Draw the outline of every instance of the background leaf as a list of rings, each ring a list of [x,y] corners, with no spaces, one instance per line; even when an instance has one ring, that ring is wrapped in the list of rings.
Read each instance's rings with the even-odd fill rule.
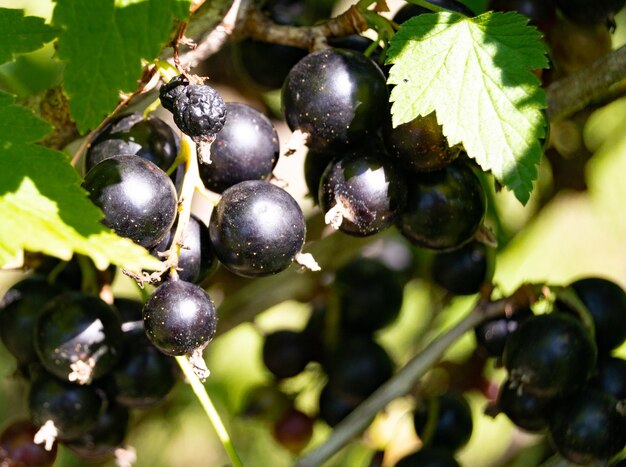
[[[89,200],[86,192],[80,186],[80,179],[63,153],[29,143],[44,136],[50,130],[50,126],[27,109],[13,104],[11,97],[4,93],[0,93],[0,133],[0,211],[2,215],[0,226],[0,267],[14,259],[24,250],[39,252],[69,260],[74,252],[89,256],[100,270],[112,263],[134,270],[158,267],[160,262],[141,247],[128,240],[118,236],[101,224],[102,214]]]
[[[33,51],[39,48],[44,44],[52,40],[56,36],[57,30],[45,23],[43,18],[32,16],[24,16],[23,10],[14,9],[0,8],[0,64],[11,60],[15,54],[29,52]]]
[[[189,1],[167,0],[151,0],[129,3],[125,6],[117,8],[114,0],[58,0],[54,12],[53,23],[64,30],[59,39],[59,56],[66,61],[64,88],[70,97],[71,113],[80,131],[84,132],[98,125],[117,105],[120,91],[130,92],[135,89],[142,70],[141,59],[150,60],[154,59],[171,36],[174,19],[189,9]]]
[[[527,26],[528,19],[516,13],[488,13],[469,19],[455,13],[444,13],[419,15],[404,23],[390,44],[388,63],[393,63],[388,83],[396,85],[391,94],[394,127],[435,111],[450,145],[462,143],[469,156],[475,159],[484,170],[489,171],[523,203],[527,202],[537,175],[536,167],[542,154],[541,139],[545,137],[545,94],[532,70],[547,67],[545,52],[538,30]]]

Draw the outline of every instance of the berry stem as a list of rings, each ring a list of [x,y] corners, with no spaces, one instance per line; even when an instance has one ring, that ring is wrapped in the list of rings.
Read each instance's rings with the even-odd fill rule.
[[[242,467],[242,463],[233,445],[229,435],[220,417],[207,392],[205,387],[200,381],[195,373],[192,365],[185,356],[177,356],[176,360],[192,388],[197,398],[207,415],[228,455],[233,467]]]
[[[531,285],[523,285],[509,297],[494,301],[481,298],[474,308],[460,321],[446,332],[431,342],[426,348],[407,363],[405,367],[398,372],[344,419],[335,429],[323,444],[299,460],[296,466],[305,467],[321,465],[367,427],[378,412],[384,408],[388,403],[410,392],[419,379],[433,366],[437,363],[443,354],[462,336],[484,320],[509,312],[515,309],[526,307],[538,299],[538,287]]]

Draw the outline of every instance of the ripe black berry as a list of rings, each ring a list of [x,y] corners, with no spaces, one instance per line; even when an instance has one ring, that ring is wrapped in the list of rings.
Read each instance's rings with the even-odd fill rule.
[[[102,209],[105,217],[103,223],[114,230],[118,235],[129,238],[144,247],[151,247],[158,243],[172,227],[177,211],[177,196],[173,183],[165,173],[149,161],[138,157],[125,155],[105,160],[94,167],[86,176],[83,184],[93,202]]]
[[[613,15],[622,9],[626,2],[623,0],[554,0],[557,6],[565,16],[577,23],[586,24],[602,23],[608,19],[609,15]]]
[[[171,356],[191,355],[194,351],[204,349],[214,336],[216,331],[217,319],[215,307],[209,295],[202,289],[194,284],[177,279],[170,279],[159,287],[151,294],[143,308],[143,316],[146,333],[149,339],[161,352]]]
[[[303,214],[297,202],[285,191],[267,182],[259,181],[246,181],[233,186],[225,191],[212,213],[209,226],[211,241],[216,255],[222,264],[234,273],[246,277],[263,276],[280,272],[288,267],[302,248],[304,241],[306,228]]]
[[[513,386],[541,397],[551,397],[572,389],[585,383],[591,374],[596,362],[596,347],[587,330],[577,318],[564,313],[553,313],[532,317],[524,321],[514,333],[510,335],[504,350],[503,361],[509,373]]]
[[[417,5],[407,4],[402,7],[393,17],[393,21],[399,24],[401,24],[413,17],[422,14],[429,13],[433,13],[433,11]],[[474,12],[457,0],[432,0],[430,3],[465,15],[470,17],[474,16]]]
[[[120,155],[136,155],[150,161],[166,172],[177,157],[179,143],[174,132],[163,120],[151,116],[145,119],[141,113],[134,113],[115,118],[95,137],[86,154],[85,163],[85,170],[88,171],[103,160]]]
[[[470,439],[473,428],[473,421],[470,406],[462,395],[453,392],[449,392],[429,399],[417,407],[414,413],[414,423],[415,431],[421,439],[424,445],[443,448],[455,452],[466,444]]]
[[[373,133],[387,116],[388,94],[384,75],[376,64],[359,52],[345,49],[326,49],[308,55],[294,66],[286,78],[282,91],[282,101],[286,120],[292,131],[299,130],[309,136],[307,143],[311,148],[322,149],[341,146],[358,141],[368,133]]]
[[[309,342],[305,335],[294,331],[286,330],[281,330],[268,334],[265,338],[262,351],[263,362],[270,372],[279,378],[285,378],[295,376],[302,372],[306,366],[312,359],[312,351],[310,347]]]
[[[48,283],[42,276],[34,275],[15,284],[6,292],[0,303],[0,338],[7,349],[17,360],[19,365],[26,365],[37,360],[33,339],[33,329],[44,305],[53,298],[64,291],[61,287]]]
[[[177,75],[161,87],[159,93],[160,100],[163,107],[171,112],[174,112],[174,105],[177,98],[182,95],[187,86],[189,86],[189,82],[186,76],[182,75]]]
[[[212,248],[210,238],[208,227],[198,218],[192,214],[189,220],[186,231],[183,247],[181,248],[178,260],[178,275],[181,280],[198,284],[202,283],[210,274],[216,270],[218,263]],[[158,253],[169,250],[176,228],[176,223],[159,244],[154,247],[151,251],[153,255],[158,257]]]
[[[490,0],[488,4],[488,9],[496,11],[516,11],[530,19],[530,24],[534,25],[544,32],[549,31],[556,19],[556,8],[552,0]]]
[[[339,305],[341,329],[351,333],[371,333],[393,322],[399,314],[403,299],[403,284],[394,272],[378,260],[367,258],[358,258],[349,262],[338,270],[332,288],[334,294]]]
[[[618,401],[614,397],[592,389],[586,389],[578,391],[563,399],[555,407],[550,418],[550,436],[559,453],[574,463],[587,465],[598,462],[605,462],[623,449],[626,444],[626,419],[618,409]]]
[[[394,221],[404,205],[406,198],[406,184],[403,176],[390,161],[379,155],[368,153],[359,153],[348,154],[331,163],[324,172],[321,179],[318,198],[322,209],[326,212],[326,221],[343,232],[355,236],[365,236],[372,235],[390,226]]]
[[[497,408],[509,418],[515,425],[524,430],[530,432],[538,432],[544,430],[548,425],[548,421],[555,399],[550,397],[543,397],[532,394],[526,391],[520,391],[519,388],[507,380],[501,385],[497,404]]]
[[[393,157],[405,168],[420,172],[438,170],[448,165],[457,158],[460,151],[458,147],[450,148],[446,138],[443,134],[442,127],[438,124],[435,113],[422,117],[418,117],[411,121],[393,128],[389,120],[385,126],[384,137],[389,154]]]
[[[172,111],[175,123],[182,132],[192,137],[201,138],[211,138],[223,128],[226,120],[226,107],[224,102],[218,92],[210,86],[206,85],[197,85],[192,84],[182,87],[182,91],[177,94],[174,102]],[[176,87],[176,92],[180,91],[180,87]]]
[[[475,328],[475,335],[478,346],[486,352],[486,354],[492,357],[502,357],[503,352],[510,335],[515,332],[521,323],[534,315],[530,308],[525,308],[515,311],[512,315],[493,318],[485,321]]]
[[[51,421],[58,432],[57,438],[62,439],[70,439],[77,438],[90,430],[96,423],[101,413],[103,406],[103,400],[97,389],[91,385],[85,385],[81,386],[63,382],[41,371],[31,384],[28,403],[32,421],[38,428]]]
[[[395,467],[460,467],[460,465],[454,458],[452,454],[448,450],[444,449],[429,447],[425,447],[418,451],[408,455],[399,460],[395,465]]]
[[[478,292],[482,284],[489,279],[488,273],[491,268],[489,262],[493,260],[489,253],[487,246],[480,242],[476,241],[471,241],[460,248],[449,252],[437,254],[433,262],[432,269],[433,281],[454,295],[470,295]]]
[[[614,357],[606,357],[599,360],[597,367],[597,373],[590,384],[601,391],[614,397],[619,400],[626,400],[626,360]]]
[[[55,442],[49,451],[42,446],[34,443],[33,439],[38,430],[29,420],[18,420],[5,427],[0,436],[0,464],[4,467],[50,467],[53,465],[57,455],[57,445]]]
[[[365,400],[364,396],[347,393],[342,391],[329,382],[322,390],[319,397],[319,417],[327,424],[332,427],[336,426],[340,422],[356,408],[359,404]]]
[[[449,250],[457,248],[470,241],[482,223],[486,210],[485,194],[478,178],[469,167],[458,161],[440,170],[425,174],[411,174],[408,178],[408,191],[406,207],[398,219],[398,226],[404,236],[418,246],[438,250]]]
[[[228,117],[223,128],[218,134],[211,147],[211,164],[200,164],[200,175],[203,182],[208,189],[220,193],[231,186],[246,180],[265,180],[270,176],[279,156],[279,142],[277,133],[271,122],[266,116],[249,106],[238,103],[226,103],[226,110]]]
[[[304,165],[304,174],[306,185],[313,202],[316,205],[320,203],[318,198],[320,181],[325,170],[335,156],[335,154],[327,151],[321,151],[309,150],[305,158]]]
[[[600,352],[606,353],[622,344],[626,338],[626,293],[618,284],[603,278],[586,278],[575,281],[571,286],[590,313],[594,322],[596,343]]]
[[[48,302],[36,323],[34,343],[40,361],[47,370],[61,379],[86,384],[108,373],[116,363],[121,353],[122,343],[121,322],[117,311],[96,297],[85,295],[78,292],[68,292]]]

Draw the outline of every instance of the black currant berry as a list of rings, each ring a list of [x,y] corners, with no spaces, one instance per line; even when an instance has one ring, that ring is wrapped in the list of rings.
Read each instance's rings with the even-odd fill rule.
[[[550,436],[559,453],[567,459],[575,463],[587,465],[599,462],[605,462],[622,450],[626,445],[626,418],[618,409],[618,401],[614,397],[592,389],[585,389],[576,392],[561,400],[555,407],[550,418]]]
[[[269,334],[266,336],[263,344],[262,353],[263,362],[270,372],[278,378],[286,378],[295,376],[302,372],[306,366],[312,359],[312,352],[309,341],[303,333],[287,330],[280,330]]]
[[[144,247],[151,247],[158,243],[172,227],[177,213],[177,196],[173,183],[165,173],[149,161],[135,156],[124,155],[105,160],[97,165],[86,175],[83,185],[88,192],[92,202],[102,209],[105,217],[103,223],[115,231],[118,235],[129,238]]]
[[[556,19],[556,8],[553,0],[490,0],[487,9],[497,11],[515,11],[529,18],[531,24],[536,26],[545,33],[550,30]]]
[[[329,382],[335,389],[345,394],[365,398],[371,394],[391,377],[393,373],[393,362],[383,347],[367,336],[346,336],[342,340],[330,354],[325,364]]]
[[[555,401],[555,398],[537,396],[526,391],[520,391],[519,388],[507,380],[501,385],[498,397],[497,408],[503,413],[518,427],[528,432],[539,432],[548,427],[548,419]]]
[[[341,329],[351,333],[371,333],[393,322],[399,315],[403,300],[403,284],[399,277],[390,269],[378,260],[367,258],[358,258],[342,266],[337,272],[332,288],[339,304]]]
[[[478,178],[468,166],[458,161],[440,170],[425,174],[411,174],[408,178],[408,191],[406,207],[398,219],[398,226],[403,235],[418,246],[438,250],[450,250],[460,247],[471,240],[483,221],[486,210],[486,200],[484,191]]]
[[[215,307],[209,295],[202,289],[194,284],[177,279],[170,279],[159,287],[151,294],[143,308],[143,316],[146,333],[149,339],[159,350],[167,355],[174,356],[190,355],[195,351],[204,349],[214,336],[216,331],[217,319]]]
[[[275,440],[283,447],[293,453],[298,454],[309,444],[313,434],[314,419],[302,412],[294,408],[290,408],[272,425],[272,434]]]
[[[159,96],[161,104],[164,108],[172,112],[174,111],[174,105],[177,98],[182,95],[187,86],[190,84],[186,76],[182,75],[177,75],[164,85],[162,85],[159,91]]]
[[[344,392],[337,388],[330,382],[322,389],[319,398],[319,418],[331,427],[335,426],[351,413],[358,405],[364,401],[366,397]]]
[[[96,423],[103,409],[103,398],[94,385],[85,385],[81,386],[61,381],[50,375],[46,374],[42,371],[37,374],[31,385],[28,400],[30,414],[34,425],[39,428],[46,425],[50,428],[52,424],[57,432],[55,437],[59,439],[75,439],[88,432]]]
[[[0,338],[7,349],[17,360],[19,365],[26,365],[37,360],[33,339],[33,328],[45,304],[64,290],[59,286],[50,284],[44,277],[34,275],[15,284],[6,292],[0,303]]]
[[[408,455],[399,460],[395,465],[395,467],[460,467],[460,465],[455,459],[450,451],[444,449],[429,447],[425,447],[418,451]]]
[[[112,455],[117,448],[121,447],[127,434],[129,421],[129,413],[127,408],[116,404],[109,404],[106,409],[100,416],[95,424],[88,432],[76,439],[73,439],[63,444],[79,456],[86,459],[99,460],[108,456]]]
[[[326,222],[345,233],[356,236],[370,236],[392,225],[405,203],[406,197],[406,184],[403,176],[390,161],[376,154],[367,154],[355,153],[343,156],[330,164],[323,174],[320,182],[318,198],[322,209],[326,212]]]
[[[543,397],[551,397],[573,389],[584,384],[590,376],[596,362],[596,347],[587,330],[578,319],[565,313],[552,313],[531,317],[521,323],[516,332],[510,335],[504,349],[503,362],[509,372],[509,378],[515,388]]]
[[[607,353],[622,344],[626,338],[626,293],[618,284],[603,278],[586,278],[575,281],[571,285],[580,299],[590,312],[594,322],[596,343],[601,353]]]
[[[466,445],[470,438],[473,430],[473,420],[470,406],[462,395],[453,392],[449,392],[429,399],[417,407],[414,413],[414,428],[424,445],[442,448],[454,452]]]
[[[277,162],[279,155],[279,142],[277,133],[271,122],[266,116],[249,106],[239,103],[226,103],[226,110],[228,118],[223,128],[218,134],[211,147],[211,164],[200,164],[200,175],[203,182],[208,189],[218,193],[240,182],[248,180],[265,180],[270,176]]]
[[[93,140],[86,154],[85,163],[85,170],[88,171],[103,160],[120,155],[136,155],[150,161],[166,172],[177,157],[179,143],[174,132],[163,120],[151,116],[145,119],[140,112],[127,115],[122,115],[109,122]]]
[[[514,333],[522,322],[534,315],[530,308],[524,308],[517,310],[509,316],[496,317],[485,321],[475,328],[475,336],[478,347],[484,350],[487,355],[498,358],[502,357],[506,343],[512,333]]]
[[[489,279],[488,274],[491,268],[489,263],[493,260],[487,246],[480,242],[473,240],[460,248],[449,252],[437,254],[433,262],[432,269],[433,281],[454,295],[469,295],[477,293],[484,282]]]
[[[108,305],[97,297],[85,295],[78,292],[67,292],[48,302],[38,319],[36,324],[34,342],[37,353],[42,364],[49,372],[62,379],[87,384],[111,371],[121,354],[122,342],[121,320],[116,310]]]
[[[78,259],[78,255],[74,255],[70,261],[63,261],[54,257],[45,257],[42,261],[35,269],[35,274],[43,276],[51,283],[55,284],[61,287],[65,287],[71,290],[75,290],[80,291],[82,288],[83,276]]]
[[[599,360],[597,367],[597,373],[594,377],[591,384],[593,387],[620,400],[626,400],[626,360],[614,357],[606,357]]]
[[[388,94],[384,75],[376,64],[359,52],[345,49],[325,49],[308,55],[295,65],[289,73],[282,88],[282,101],[286,120],[292,132],[298,130],[308,135],[307,145],[316,149],[325,149],[344,146],[358,141],[366,135],[375,131],[387,116]]]
[[[50,467],[54,464],[57,454],[57,445],[55,442],[49,451],[42,446],[34,443],[33,439],[38,430],[29,420],[18,420],[5,427],[0,436],[0,464],[4,467]]]
[[[422,117],[418,117],[412,121],[393,128],[390,119],[384,128],[385,143],[389,154],[397,160],[399,164],[408,169],[419,172],[438,170],[448,165],[458,157],[460,151],[458,147],[450,148],[446,138],[443,134],[442,127],[438,124],[435,113]]]
[[[401,24],[413,17],[422,14],[433,13],[433,11],[417,5],[407,4],[402,7],[393,17],[393,21],[399,24]],[[459,1],[455,0],[432,0],[430,3],[447,9],[456,12],[463,14],[470,17],[474,17],[474,12]]]
[[[220,132],[224,125],[226,120],[226,105],[217,91],[209,85],[200,85],[190,84],[186,86],[175,87],[173,92],[176,96],[173,105],[172,111],[175,123],[182,132],[192,137],[201,138],[210,138]]]
[[[222,264],[234,273],[246,277],[264,276],[277,273],[287,268],[302,248],[304,242],[306,227],[303,214],[297,202],[284,190],[267,182],[259,181],[245,181],[233,186],[225,191],[212,213],[209,226],[211,241],[216,255]]]
[[[210,238],[208,227],[198,218],[192,214],[187,225],[183,248],[182,246],[178,260],[177,272],[181,280],[198,284],[202,283],[209,275],[217,269],[218,263],[212,248]],[[158,257],[160,253],[168,251],[171,245],[171,241],[175,233],[176,227],[176,223],[159,244],[154,247],[151,251],[153,255]]]
[[[313,202],[316,205],[320,203],[318,198],[320,181],[324,172],[335,156],[335,154],[327,151],[322,151],[308,150],[304,163],[304,174],[306,185]]]
[[[250,39],[246,39],[238,44],[238,62],[241,66],[246,76],[260,88],[268,90],[273,90],[281,88],[285,79],[292,67],[307,55],[306,50],[300,48],[279,44],[272,44],[260,41]]]

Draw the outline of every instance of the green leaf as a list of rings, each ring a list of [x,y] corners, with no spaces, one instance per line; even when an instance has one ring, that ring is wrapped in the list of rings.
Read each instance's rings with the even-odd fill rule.
[[[189,9],[189,2],[178,0],[153,0],[124,2],[122,7],[117,8],[113,0],[57,0],[53,20],[56,26],[64,28],[59,40],[58,54],[66,63],[64,87],[70,98],[70,109],[80,131],[84,132],[98,125],[115,107],[119,99],[119,93],[135,91],[142,69],[141,60],[154,60],[172,34],[173,20]]]
[[[68,261],[74,252],[90,256],[99,269],[105,269],[111,262],[132,270],[144,268],[153,269],[159,267],[159,261],[138,245],[118,236],[101,224],[102,214],[89,200],[86,192],[80,186],[80,179],[63,153],[28,143],[45,135],[50,128],[48,124],[32,114],[29,110],[13,104],[12,98],[5,93],[0,93],[0,121],[14,122],[13,132],[6,127],[0,125],[0,211],[2,215],[0,226],[0,267],[15,259],[25,250],[45,253]],[[26,131],[34,131],[32,136]]]
[[[528,19],[516,13],[497,13],[489,12],[471,19],[455,13],[423,14],[406,21],[390,43],[388,63],[393,63],[388,82],[396,85],[391,94],[393,122],[396,126],[435,111],[450,145],[462,143],[469,156],[475,159],[485,171],[491,171],[498,180],[515,194],[518,200],[524,204],[528,201],[537,173],[536,167],[542,155],[541,138],[545,137],[546,120],[542,110],[546,107],[545,94],[532,70],[547,67],[547,61],[540,34],[535,28],[527,26]]]
[[[44,44],[51,41],[56,36],[57,30],[45,23],[43,18],[32,16],[24,16],[23,10],[15,9],[0,8],[0,63],[4,63],[11,60],[15,54],[29,52],[33,51],[39,48]]]

